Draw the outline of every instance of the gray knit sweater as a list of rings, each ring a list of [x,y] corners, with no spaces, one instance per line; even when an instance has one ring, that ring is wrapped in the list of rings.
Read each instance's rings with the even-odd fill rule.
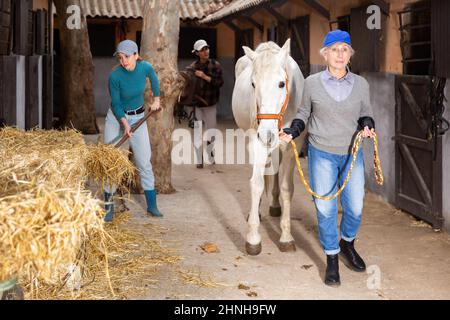
[[[305,82],[302,103],[298,110],[296,118],[303,120],[308,127],[309,137],[309,142],[316,148],[323,151],[335,154],[345,155],[351,152],[352,142],[358,127],[358,119],[361,117],[369,117],[373,118],[370,100],[369,83],[362,77],[354,74],[355,82],[351,93],[346,100],[338,102],[331,97],[324,87],[321,80],[320,72],[307,78]]]

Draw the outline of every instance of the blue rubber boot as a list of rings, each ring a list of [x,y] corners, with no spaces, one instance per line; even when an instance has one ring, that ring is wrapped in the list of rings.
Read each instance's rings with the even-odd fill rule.
[[[107,222],[111,222],[113,221],[114,213],[114,209],[113,194],[112,194],[105,192],[104,194],[105,204],[106,216],[105,214],[104,221]]]
[[[153,216],[156,217],[163,217],[162,213],[158,210],[157,206],[156,197],[156,190],[146,190],[144,191],[147,204],[147,212]]]

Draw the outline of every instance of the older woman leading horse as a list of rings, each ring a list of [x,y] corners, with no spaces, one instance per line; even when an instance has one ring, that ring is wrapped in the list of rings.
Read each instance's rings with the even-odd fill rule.
[[[301,101],[304,84],[304,78],[298,65],[290,55],[290,40],[287,40],[282,48],[272,42],[263,43],[254,51],[244,46],[245,55],[239,59],[236,65],[236,80],[232,100],[232,107],[235,120],[238,126],[243,130],[255,129],[250,135],[250,149],[253,159],[253,174],[250,182],[251,188],[251,208],[248,220],[248,232],[246,238],[246,249],[249,255],[257,255],[262,251],[261,238],[259,231],[260,220],[259,209],[262,194],[267,183],[266,166],[269,159],[280,159],[279,164],[272,161],[272,166],[275,170],[270,211],[271,216],[281,216],[280,251],[295,251],[295,244],[290,229],[290,207],[294,189],[293,176],[295,161],[292,146],[279,141],[279,131],[283,128],[289,128]],[[306,131],[296,139],[297,147],[301,149],[305,139]]]

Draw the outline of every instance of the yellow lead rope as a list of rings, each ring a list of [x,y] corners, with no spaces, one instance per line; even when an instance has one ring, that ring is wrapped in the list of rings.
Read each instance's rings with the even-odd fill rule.
[[[329,196],[321,196],[314,192],[311,188],[304,175],[302,167],[300,162],[298,153],[296,145],[293,139],[291,142],[294,152],[298,170],[303,184],[308,192],[315,197],[321,200],[329,201],[339,196],[342,192],[348,183],[350,178],[357,158],[358,152],[361,146],[363,139],[363,131],[360,131],[355,139],[352,149],[352,153],[353,159],[348,173],[344,183],[340,188],[336,194]],[[378,138],[375,132],[373,142],[374,140],[374,172],[376,181],[378,185],[383,185],[384,181],[382,170],[381,163],[379,156],[378,145]]]

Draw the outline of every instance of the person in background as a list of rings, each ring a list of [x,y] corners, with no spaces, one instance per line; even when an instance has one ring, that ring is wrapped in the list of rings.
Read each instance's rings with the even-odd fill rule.
[[[196,54],[197,60],[188,67],[195,70],[195,76],[200,80],[195,89],[194,97],[196,97],[194,106],[186,106],[186,112],[193,115],[195,120],[197,121],[196,126],[198,129],[198,122],[202,122],[203,132],[209,129],[215,129],[217,125],[217,104],[219,100],[220,90],[224,83],[221,65],[215,60],[210,58],[210,49],[208,43],[204,40],[199,40],[194,43],[192,53]],[[203,134],[197,135],[194,134],[194,144],[197,156],[197,168],[201,169],[204,167],[203,160]],[[214,163],[213,155],[214,141],[214,136],[207,143],[208,156],[212,157],[210,162]]]

